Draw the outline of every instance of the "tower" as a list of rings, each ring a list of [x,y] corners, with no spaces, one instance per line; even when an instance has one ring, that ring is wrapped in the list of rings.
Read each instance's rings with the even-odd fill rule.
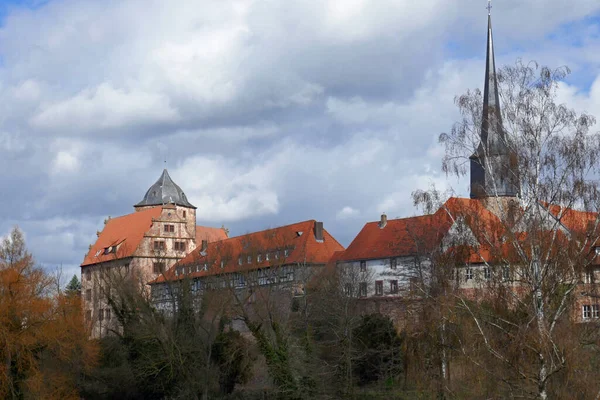
[[[517,158],[515,153],[511,148],[509,140],[503,128],[500,105],[494,55],[490,6],[488,6],[488,23],[485,80],[483,98],[483,111],[480,134],[480,142],[475,152],[470,158],[470,197],[476,199],[484,199],[490,197],[519,197],[519,186]]]
[[[181,188],[173,181],[166,168],[164,169],[160,177],[147,191],[143,199],[134,206],[136,211],[140,211],[149,208],[162,205],[162,206],[171,205],[179,217],[186,221],[186,229],[195,235],[196,227],[196,207],[189,203],[185,194]]]

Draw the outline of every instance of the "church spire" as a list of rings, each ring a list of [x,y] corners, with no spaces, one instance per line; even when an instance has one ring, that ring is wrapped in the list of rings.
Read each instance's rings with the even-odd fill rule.
[[[471,158],[471,198],[481,198],[493,196],[505,196],[516,197],[518,193],[518,187],[515,183],[517,180],[515,170],[515,157],[511,153],[502,123],[499,95],[495,64],[491,16],[491,1],[488,1],[488,20],[486,63],[483,101],[483,111],[480,135],[480,142],[476,152]]]

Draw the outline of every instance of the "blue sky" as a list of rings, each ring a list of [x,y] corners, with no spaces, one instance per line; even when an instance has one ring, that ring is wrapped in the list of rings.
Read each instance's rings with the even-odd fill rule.
[[[69,274],[75,272],[105,217],[128,214],[161,173],[166,153],[170,174],[198,208],[198,224],[229,227],[233,235],[308,219],[318,219],[346,246],[366,222],[378,219],[382,211],[395,218],[416,214],[409,193],[432,186],[467,194],[467,180],[449,179],[439,171],[443,151],[437,143],[438,134],[449,129],[458,116],[452,98],[483,83],[487,14],[486,1],[340,0],[276,0],[269,2],[245,0],[82,0],[0,1],[0,185],[9,191],[0,209],[0,236],[17,224],[24,230],[31,250],[41,264],[50,267],[62,264]],[[493,21],[497,65],[512,63],[519,57],[552,66],[569,65],[573,72],[561,88],[560,100],[580,110],[600,116],[600,3],[586,0],[507,0],[494,2]]]

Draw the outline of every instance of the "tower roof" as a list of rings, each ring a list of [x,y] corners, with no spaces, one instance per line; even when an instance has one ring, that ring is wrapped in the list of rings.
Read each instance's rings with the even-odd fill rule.
[[[159,179],[149,188],[143,199],[133,207],[153,206],[157,205],[172,204],[193,208],[197,208],[190,203],[189,203],[186,196],[180,187],[176,184],[173,181],[169,175],[167,169],[164,169]]]
[[[481,142],[480,150],[484,150],[481,146],[484,146],[486,155],[493,155],[504,154],[507,148],[505,140],[505,135],[502,124],[498,85],[497,81],[495,63],[492,29],[491,14],[488,13],[488,23],[487,42],[486,63],[485,78],[483,98],[483,110],[481,132]]]

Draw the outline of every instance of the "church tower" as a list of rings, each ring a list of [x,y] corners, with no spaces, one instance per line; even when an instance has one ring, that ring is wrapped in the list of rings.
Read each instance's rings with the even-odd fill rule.
[[[485,199],[491,197],[519,197],[519,184],[517,156],[511,148],[509,140],[503,128],[502,122],[494,55],[490,6],[488,6],[488,24],[485,81],[483,97],[483,112],[481,124],[480,141],[476,151],[470,158],[470,197],[474,199]]]

